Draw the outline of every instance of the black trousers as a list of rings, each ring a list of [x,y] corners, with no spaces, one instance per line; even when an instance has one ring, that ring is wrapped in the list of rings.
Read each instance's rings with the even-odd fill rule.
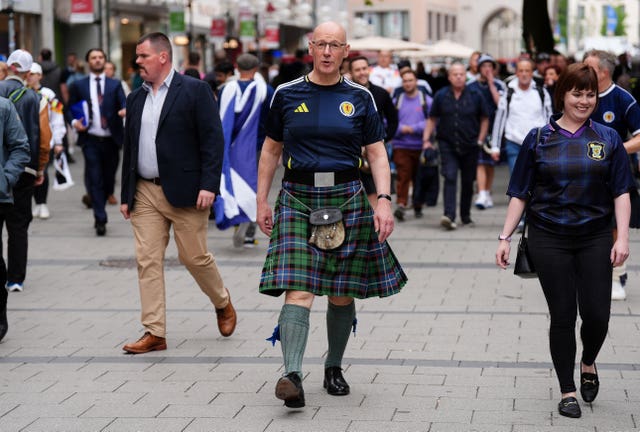
[[[34,197],[35,203],[39,205],[47,203],[47,199],[49,186],[49,181],[48,170],[51,165],[54,158],[54,154],[52,149],[49,155],[49,161],[46,166],[43,173],[44,180],[42,184],[34,188]]]
[[[28,229],[33,217],[32,214],[32,201],[35,178],[32,174],[22,173],[17,183],[13,189],[14,205],[6,212],[0,212],[0,231],[5,224],[6,226],[8,235],[7,256],[7,280],[11,282],[23,283],[25,279],[26,275],[28,248]],[[2,244],[0,238],[0,250],[2,250]],[[4,285],[0,288],[4,289]]]
[[[610,315],[612,266],[609,258],[613,241],[610,227],[582,236],[565,236],[553,234],[529,225],[529,245],[531,258],[538,273],[539,279],[548,305],[550,316],[549,338],[551,355],[562,393],[567,393],[576,391],[573,375],[575,367],[576,347],[575,327],[578,309],[582,320],[580,332],[583,347],[581,361],[587,365],[593,364],[606,337]]]

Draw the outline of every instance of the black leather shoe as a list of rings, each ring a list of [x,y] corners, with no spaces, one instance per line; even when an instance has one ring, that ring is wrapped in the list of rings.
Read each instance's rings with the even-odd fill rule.
[[[558,405],[558,410],[560,415],[572,418],[581,418],[581,410],[577,400],[575,397],[568,397],[563,399],[562,399]]]
[[[276,385],[275,394],[277,398],[283,400],[286,407],[293,408],[300,408],[305,406],[305,401],[304,392],[301,379],[297,372],[291,372],[279,379]]]
[[[6,290],[2,287],[0,288],[4,292],[0,292],[0,342],[4,337],[8,331],[7,308],[7,294]]]
[[[106,223],[102,222],[96,222],[95,225],[96,235],[99,236],[105,236],[106,232]]]
[[[350,388],[348,384],[344,378],[342,374],[342,369],[339,367],[330,367],[325,369],[325,372],[323,386],[327,390],[328,394],[333,395],[339,396],[348,395],[350,392]]]
[[[581,373],[580,388],[580,392],[583,400],[589,403],[595,400],[598,393],[599,387],[599,382],[596,368],[596,373],[587,373],[585,372]]]

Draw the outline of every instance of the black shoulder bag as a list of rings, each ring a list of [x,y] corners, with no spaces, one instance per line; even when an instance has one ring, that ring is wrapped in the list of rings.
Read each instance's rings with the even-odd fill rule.
[[[514,273],[515,275],[525,279],[532,278],[537,278],[537,274],[532,260],[531,260],[528,248],[527,228],[526,215],[525,216],[525,222],[522,234],[518,243],[517,254],[514,269]],[[536,139],[536,146],[537,146],[540,138],[541,128],[538,128]]]

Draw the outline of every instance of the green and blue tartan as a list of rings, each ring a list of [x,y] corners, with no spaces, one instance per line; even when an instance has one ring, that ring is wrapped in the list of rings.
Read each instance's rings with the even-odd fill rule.
[[[358,180],[330,187],[316,187],[284,181],[277,201],[274,214],[274,225],[259,287],[261,293],[277,296],[290,289],[310,292],[316,295],[345,296],[357,298],[384,297],[398,293],[408,280],[387,241],[380,243],[374,230],[373,210],[361,188],[362,183]],[[308,243],[311,231],[307,209],[288,195],[285,190],[312,209],[325,207],[341,207],[345,231],[345,241],[339,248],[328,251],[322,250]],[[355,197],[343,207],[341,206],[352,197]]]

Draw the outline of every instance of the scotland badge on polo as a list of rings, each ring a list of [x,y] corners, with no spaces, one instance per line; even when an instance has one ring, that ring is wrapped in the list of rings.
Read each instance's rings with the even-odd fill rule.
[[[590,159],[597,161],[602,161],[605,157],[605,144],[600,142],[592,141],[587,144],[587,154]]]

